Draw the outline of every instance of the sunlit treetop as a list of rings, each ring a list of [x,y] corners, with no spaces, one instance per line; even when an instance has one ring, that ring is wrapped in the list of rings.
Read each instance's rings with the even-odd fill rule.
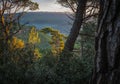
[[[34,10],[38,9],[38,4],[35,2],[30,1],[32,0],[0,0],[0,26],[1,24],[0,29],[0,37],[2,37],[7,40],[9,39],[18,32],[20,31],[18,30],[21,30],[23,26],[20,24],[20,19],[27,10]],[[16,29],[14,29],[15,24],[14,26],[15,23],[16,25]],[[8,33],[7,31],[9,31],[9,35]],[[22,13],[20,13],[17,12],[21,12]],[[19,13],[18,14],[17,14],[15,13]]]
[[[62,6],[69,7],[70,4],[72,4],[72,5],[77,3],[77,0],[57,0],[59,4],[60,3]]]
[[[37,3],[35,2],[30,1],[32,0],[0,0],[0,9],[1,11],[6,10],[7,10],[8,13],[8,9],[10,12],[11,9],[15,9],[14,10],[18,11],[22,8],[25,8],[23,9],[28,8],[30,10],[35,10],[39,8]],[[16,9],[17,7],[17,10]]]

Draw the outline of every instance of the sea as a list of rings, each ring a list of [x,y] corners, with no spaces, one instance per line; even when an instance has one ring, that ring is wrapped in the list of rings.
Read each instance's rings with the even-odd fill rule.
[[[66,13],[68,14],[65,13],[57,12],[29,12],[27,13],[23,16],[22,17],[20,21],[22,23],[26,23],[26,25],[33,26],[34,26],[38,29],[42,29],[47,27],[51,27],[58,30],[62,33],[68,35],[70,32],[70,30],[72,26],[73,22],[68,16],[70,14]]]

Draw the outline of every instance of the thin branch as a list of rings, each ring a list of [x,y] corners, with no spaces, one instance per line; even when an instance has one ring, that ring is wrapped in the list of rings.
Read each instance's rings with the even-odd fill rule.
[[[86,34],[84,33],[79,33],[79,35],[84,36],[91,37],[95,37],[95,35]]]

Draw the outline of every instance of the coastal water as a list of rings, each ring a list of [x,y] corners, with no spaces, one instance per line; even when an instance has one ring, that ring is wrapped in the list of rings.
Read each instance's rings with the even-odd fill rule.
[[[22,17],[21,22],[23,23],[27,23],[27,25],[34,26],[39,29],[41,29],[47,27],[51,27],[58,30],[62,33],[68,35],[72,26],[72,22],[65,13],[61,13],[51,12],[30,12],[26,14]]]

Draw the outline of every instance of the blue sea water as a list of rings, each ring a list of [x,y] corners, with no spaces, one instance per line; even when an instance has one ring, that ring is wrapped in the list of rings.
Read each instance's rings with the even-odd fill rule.
[[[39,29],[41,29],[47,27],[51,27],[58,30],[62,33],[68,35],[72,26],[72,22],[65,13],[51,12],[30,12],[26,14],[22,17],[21,22],[24,23],[29,23],[26,25],[34,26]]]

